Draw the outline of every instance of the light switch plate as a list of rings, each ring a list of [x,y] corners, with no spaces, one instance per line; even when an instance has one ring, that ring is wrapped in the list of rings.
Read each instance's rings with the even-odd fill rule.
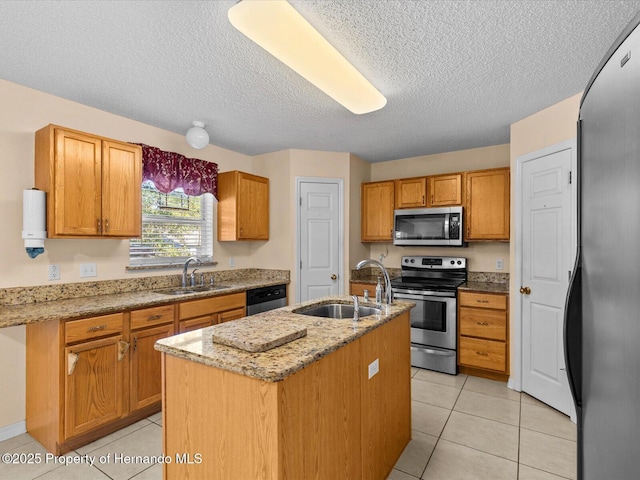
[[[370,379],[374,376],[379,372],[379,359],[375,359],[372,363],[369,364],[368,369],[368,378]]]
[[[500,271],[504,269],[504,263],[503,259],[497,259],[496,262],[496,270]]]
[[[81,278],[88,277],[96,277],[97,275],[97,270],[96,263],[84,263],[80,265],[80,276]]]

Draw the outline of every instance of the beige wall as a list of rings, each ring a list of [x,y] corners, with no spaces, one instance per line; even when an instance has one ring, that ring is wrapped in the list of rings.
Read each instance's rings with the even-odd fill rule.
[[[493,146],[478,148],[376,163],[371,165],[371,181],[380,181],[384,180],[465,171],[505,167],[509,166],[509,144],[502,144]],[[495,272],[496,260],[502,259],[505,267],[500,273],[508,273],[510,261],[509,248],[509,243],[485,242],[472,242],[465,248],[427,247],[400,247],[394,246],[390,243],[374,244],[369,245],[369,258],[379,259],[381,254],[389,255],[383,260],[386,266],[399,268],[402,255],[428,255],[459,256],[468,258],[468,271],[481,272]]]
[[[358,262],[363,259],[370,258],[370,245],[361,242],[361,183],[368,182],[371,180],[371,164],[352,154],[350,161],[350,195],[348,199],[350,220],[348,224],[349,235],[348,250],[348,259],[347,266],[349,270],[353,269]],[[345,292],[350,291],[346,288]]]

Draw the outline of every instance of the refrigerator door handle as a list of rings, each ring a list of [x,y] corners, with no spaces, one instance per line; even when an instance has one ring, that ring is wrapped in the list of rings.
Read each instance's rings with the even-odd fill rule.
[[[578,418],[578,425],[581,425],[582,395],[582,375],[581,371],[582,367],[582,269],[581,265],[582,261],[580,245],[578,246],[575,264],[570,282],[565,305],[564,332],[564,345],[566,370],[570,388],[574,401]]]

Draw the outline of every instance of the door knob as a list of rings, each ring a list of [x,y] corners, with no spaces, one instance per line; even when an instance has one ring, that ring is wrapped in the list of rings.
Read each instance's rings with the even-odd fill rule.
[[[330,278],[333,280],[336,280],[337,279],[337,275],[336,274],[332,274]]]
[[[521,287],[519,291],[520,291],[521,294],[524,294],[529,295],[531,293],[531,289],[528,287]]]

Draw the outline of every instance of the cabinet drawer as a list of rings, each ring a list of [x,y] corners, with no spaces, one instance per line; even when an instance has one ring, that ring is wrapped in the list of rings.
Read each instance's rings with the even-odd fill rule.
[[[166,306],[154,307],[145,309],[137,310],[131,312],[131,330],[134,330],[160,324],[169,323],[174,321],[174,305],[164,305]]]
[[[123,313],[114,314],[66,322],[65,327],[65,343],[69,344],[90,339],[108,336],[118,334],[122,334],[123,330]]]
[[[468,306],[482,308],[497,309],[506,310],[507,306],[507,295],[496,294],[476,293],[462,291],[459,294],[459,306]]]
[[[464,337],[460,337],[459,349],[460,353],[460,364],[475,367],[503,372],[506,370],[506,344],[502,342]]]
[[[202,316],[209,314],[241,307],[245,307],[246,301],[246,292],[240,293],[208,298],[194,301],[184,302],[179,305],[179,316],[180,320]]]
[[[506,341],[506,311],[464,307],[460,307],[459,313],[460,315],[460,334],[462,335]]]

